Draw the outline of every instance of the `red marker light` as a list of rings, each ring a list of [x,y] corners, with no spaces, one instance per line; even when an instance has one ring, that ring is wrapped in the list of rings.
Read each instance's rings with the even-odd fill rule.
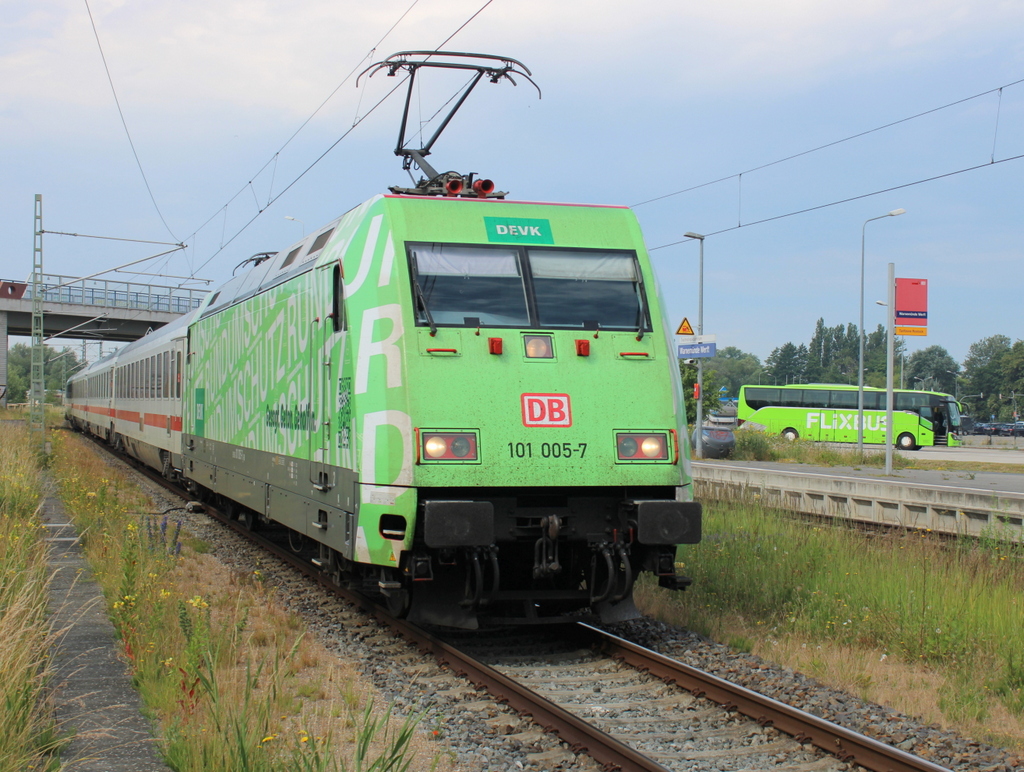
[[[590,341],[585,339],[577,339],[575,342],[576,354],[579,356],[589,356],[590,352]]]
[[[495,355],[501,355],[503,352],[503,338],[493,338],[488,338],[488,345],[489,353]]]

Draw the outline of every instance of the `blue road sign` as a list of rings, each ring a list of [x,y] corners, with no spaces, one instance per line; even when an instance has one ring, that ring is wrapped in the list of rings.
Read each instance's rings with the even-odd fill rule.
[[[696,343],[694,344],[684,344],[678,346],[678,358],[697,358],[714,357],[716,354],[717,343]]]

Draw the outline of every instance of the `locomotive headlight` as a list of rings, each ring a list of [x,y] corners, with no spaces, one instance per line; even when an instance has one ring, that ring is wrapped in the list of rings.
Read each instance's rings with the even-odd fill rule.
[[[665,458],[664,445],[662,438],[655,436],[651,436],[642,440],[640,448],[642,453],[648,458]]]
[[[552,337],[548,335],[528,335],[524,337],[526,358],[553,358],[553,348]]]
[[[618,461],[649,462],[665,461],[669,460],[668,451],[668,442],[666,433],[644,432],[616,433],[616,447]]]
[[[440,458],[444,456],[448,448],[447,444],[443,438],[435,435],[425,440],[424,445],[424,450],[426,454],[432,458]]]
[[[477,430],[470,431],[418,430],[420,438],[420,450],[418,463],[479,463],[479,455],[478,450],[479,442]]]

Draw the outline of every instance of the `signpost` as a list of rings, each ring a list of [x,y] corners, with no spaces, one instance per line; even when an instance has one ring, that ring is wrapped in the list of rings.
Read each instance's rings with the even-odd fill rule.
[[[895,283],[895,303],[894,322],[895,330],[894,334],[906,336],[927,336],[927,279],[896,278]]]

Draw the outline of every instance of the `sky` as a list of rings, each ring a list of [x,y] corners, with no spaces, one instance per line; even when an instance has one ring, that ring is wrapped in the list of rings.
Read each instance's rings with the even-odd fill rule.
[[[927,278],[930,286],[928,336],[905,339],[909,352],[939,344],[961,363],[971,344],[993,335],[1024,336],[1024,4],[1010,0],[775,0],[726,0],[719,3],[585,0],[425,0],[371,3],[342,0],[0,0],[0,278],[23,280],[32,273],[34,195],[43,195],[43,229],[188,245],[139,269],[220,283],[251,253],[280,250],[361,202],[409,179],[394,154],[404,91],[383,73],[356,82],[355,74],[396,51],[437,49],[512,56],[530,69],[543,97],[525,81],[480,84],[433,148],[433,166],[488,176],[510,199],[631,205],[639,218],[673,324],[699,321],[699,246],[684,233],[704,233],[704,333],[763,359],[784,342],[808,343],[819,317],[829,326],[858,322],[862,236],[865,268],[865,328],[884,324],[886,264],[895,263],[897,277]],[[167,250],[157,245],[46,235],[46,272],[82,276]],[[426,71],[413,98],[412,125],[426,125],[465,80],[455,72]]]

